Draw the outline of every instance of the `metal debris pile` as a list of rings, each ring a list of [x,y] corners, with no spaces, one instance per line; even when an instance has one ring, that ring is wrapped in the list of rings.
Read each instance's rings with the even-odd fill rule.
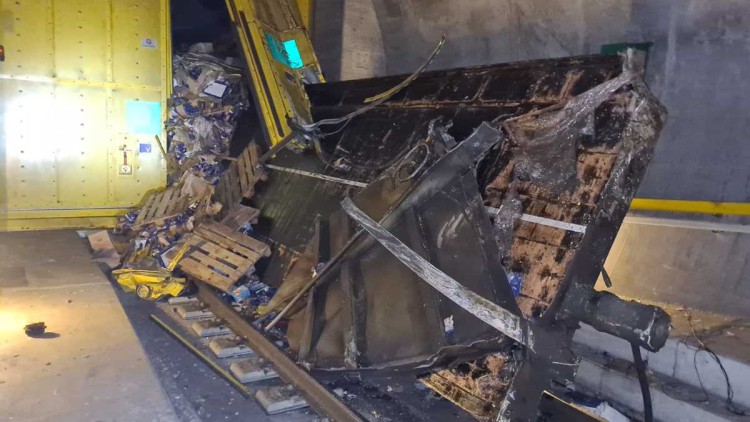
[[[175,96],[170,104],[169,156],[179,177],[168,189],[148,195],[141,210],[124,217],[120,230],[133,238],[117,281],[146,299],[180,294],[188,277],[221,290],[224,301],[242,304],[240,321],[263,331],[307,369],[358,375],[373,371],[422,371],[420,382],[481,420],[517,418],[524,421],[537,414],[541,392],[555,383],[571,383],[578,362],[570,347],[574,325],[582,321],[635,343],[632,333],[664,334],[668,322],[656,308],[633,304],[591,289],[617,228],[638,185],[664,119],[660,104],[640,91],[627,59],[620,74],[572,95],[571,86],[582,77],[577,68],[568,72],[557,96],[543,107],[520,107],[516,116],[486,114],[479,126],[473,117],[462,122],[454,109],[454,96],[429,99],[448,121],[436,119],[387,131],[370,160],[384,156],[388,138],[419,139],[395,159],[354,196],[318,185],[304,193],[317,200],[306,202],[304,213],[329,210],[315,219],[314,233],[304,252],[286,260],[278,292],[258,278],[254,264],[271,254],[270,247],[252,236],[260,211],[240,204],[254,196],[255,184],[266,179],[253,143],[226,168],[217,164],[227,153],[236,109],[226,108],[222,96],[232,94],[231,76],[220,63],[204,64],[191,53],[175,61]],[[368,98],[376,104],[302,128],[314,134],[320,125],[345,124],[371,110],[371,120],[382,122],[377,106],[396,90]],[[341,136],[341,143],[351,142],[358,149],[373,143],[372,126],[353,122]],[[413,106],[389,103],[388,119],[417,120]],[[471,86],[486,87],[508,72],[499,68],[496,75],[474,74]],[[298,217],[276,216],[275,226],[303,232]],[[457,143],[449,131],[455,122],[472,129]],[[614,135],[597,128],[596,110],[619,110],[599,119]],[[628,128],[640,122],[653,129],[646,137]],[[271,196],[299,198],[299,191],[276,189]],[[320,157],[339,172],[345,158]],[[340,209],[323,208],[332,200],[342,200]],[[464,96],[469,103],[487,92]],[[650,351],[662,346],[641,340]],[[633,318],[621,318],[622,309],[632,312]],[[529,94],[526,102],[535,104],[539,97]],[[220,300],[212,292],[201,300]],[[623,102],[645,106],[623,108]]]
[[[642,85],[640,72],[633,71],[630,53],[619,59],[605,58],[547,63],[508,68],[456,69],[421,75],[419,88],[405,87],[405,92],[382,107],[360,108],[359,99],[382,90],[383,80],[345,82],[314,91],[312,115],[318,122],[302,127],[313,131],[326,124],[347,126],[326,134],[324,163],[355,179],[373,178],[357,195],[341,191],[342,210],[330,211],[329,202],[340,198],[322,182],[315,182],[316,200],[306,200],[308,215],[320,210],[327,229],[316,228],[307,249],[286,273],[273,300],[263,310],[279,312],[265,328],[287,319],[290,349],[305,368],[342,373],[411,369],[436,370],[420,381],[478,418],[533,420],[542,392],[554,380],[563,384],[571,380],[578,362],[568,347],[577,321],[614,320],[624,328],[614,334],[633,342],[631,334],[666,326],[659,309],[635,306],[591,289],[645,168],[664,120],[664,110]],[[278,239],[297,234],[300,217],[291,213],[274,221]],[[611,302],[645,318],[628,318],[603,306]],[[599,325],[604,332],[615,331],[608,323]],[[320,270],[310,271],[320,262],[327,263]],[[335,164],[349,163],[351,172]],[[293,190],[273,194],[300,195]],[[555,325],[553,321],[567,321],[572,325]],[[512,94],[503,88],[516,85]],[[370,164],[390,163],[386,168]]]
[[[510,384],[516,369],[516,363],[510,359],[512,354],[495,353],[478,360],[462,363],[454,367],[434,372],[420,379],[422,383],[464,409],[477,419],[481,421],[490,420],[493,414],[494,408],[502,399]]]

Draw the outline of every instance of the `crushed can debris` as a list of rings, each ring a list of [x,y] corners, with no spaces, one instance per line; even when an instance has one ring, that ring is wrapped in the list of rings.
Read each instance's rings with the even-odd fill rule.
[[[172,96],[169,101],[168,119],[165,123],[169,142],[169,153],[175,157],[180,168],[174,174],[170,174],[170,179],[177,178],[188,169],[205,173],[206,179],[213,183],[220,172],[216,167],[218,163],[214,159],[206,159],[206,155],[225,157],[229,151],[229,143],[236,128],[237,116],[249,107],[248,93],[243,81],[241,69],[229,65],[217,58],[208,54],[187,53],[175,55],[173,61],[174,76],[173,81],[174,87]]]
[[[106,242],[109,238],[101,234],[90,239],[97,256],[106,254],[113,275],[124,290],[134,292],[143,299],[155,300],[167,296],[177,296],[184,292],[189,277],[220,287],[236,302],[255,308],[268,303],[275,290],[261,282],[254,273],[253,263],[271,254],[268,246],[252,237],[252,225],[257,224],[258,210],[239,204],[243,197],[250,199],[251,195],[245,195],[260,178],[251,181],[237,179],[237,159],[228,157],[230,141],[236,129],[238,116],[249,108],[249,97],[241,69],[212,55],[212,43],[200,43],[173,57],[173,93],[168,102],[168,114],[165,123],[167,142],[163,152],[168,163],[167,187],[146,194],[140,207],[120,217],[115,233],[129,243],[122,259]],[[254,156],[247,149],[238,160]],[[228,257],[234,261],[229,264],[221,262],[221,257]],[[218,222],[228,218],[227,225]],[[199,248],[211,248],[209,253]],[[215,260],[207,264],[206,259]]]

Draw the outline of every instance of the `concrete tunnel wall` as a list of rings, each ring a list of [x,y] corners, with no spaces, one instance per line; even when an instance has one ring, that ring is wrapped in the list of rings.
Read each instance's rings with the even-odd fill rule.
[[[351,79],[411,72],[424,60],[444,32],[449,41],[430,69],[435,69],[553,57],[598,53],[602,44],[652,41],[646,78],[652,90],[669,110],[669,117],[638,197],[750,202],[750,117],[750,82],[745,74],[750,72],[750,1],[742,0],[368,0],[317,0],[313,37],[323,70],[329,80]],[[750,316],[750,247],[750,235],[744,234],[625,224],[605,264],[615,283],[613,292],[627,297],[684,305],[711,312]]]
[[[329,80],[350,79],[412,72],[430,52],[443,32],[448,36],[448,43],[430,68],[435,69],[553,57],[598,53],[604,43],[654,41],[649,58],[647,80],[654,93],[668,108],[670,115],[653,160],[639,192],[640,197],[750,202],[750,119],[744,115],[750,108],[750,84],[745,74],[750,67],[750,2],[743,0],[495,0],[318,0],[314,37],[322,66]]]

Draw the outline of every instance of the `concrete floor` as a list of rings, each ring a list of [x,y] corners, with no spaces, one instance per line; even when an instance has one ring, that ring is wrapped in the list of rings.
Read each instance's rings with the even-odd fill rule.
[[[267,416],[254,399],[246,399],[189,351],[150,320],[149,316],[154,313],[188,339],[195,338],[182,327],[174,323],[170,306],[140,299],[118,288],[92,260],[85,239],[80,239],[75,231],[48,231],[44,232],[0,233],[0,410],[0,421],[176,421],[195,422],[221,420],[226,421],[307,422],[317,420],[317,416],[310,408],[273,416]],[[43,320],[49,328],[45,338],[28,338],[23,331],[24,324]],[[252,384],[251,390],[275,385],[273,381]],[[205,354],[210,355],[206,347],[201,347]]]
[[[1,419],[12,421],[176,421],[177,416],[146,356],[110,284],[95,263],[91,262],[89,252],[74,231],[51,231],[46,232],[0,233],[0,399]],[[44,320],[49,329],[46,338],[29,338],[22,332],[25,324]]]

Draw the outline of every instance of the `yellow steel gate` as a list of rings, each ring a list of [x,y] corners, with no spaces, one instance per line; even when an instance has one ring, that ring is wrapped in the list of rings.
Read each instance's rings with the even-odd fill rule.
[[[4,61],[0,61],[0,187],[0,231],[51,228],[105,226],[113,224],[116,216],[140,201],[148,190],[163,186],[165,179],[165,163],[153,135],[162,135],[168,91],[171,87],[171,57],[168,0],[0,0],[1,45],[4,51]]]
[[[315,83],[324,81],[306,26],[312,19],[312,1],[306,0],[226,0],[229,15],[237,33],[250,74],[253,93],[267,138],[271,145],[276,145],[292,132],[289,122],[311,123],[310,106],[304,87],[304,83]]]

